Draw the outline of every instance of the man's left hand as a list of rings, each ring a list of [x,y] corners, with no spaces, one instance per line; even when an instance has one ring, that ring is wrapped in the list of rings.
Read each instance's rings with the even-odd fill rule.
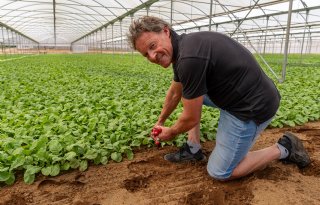
[[[158,126],[155,127],[158,128],[162,130],[160,134],[155,137],[157,138],[161,141],[167,141],[172,139],[176,136],[173,135],[171,130],[170,127]]]

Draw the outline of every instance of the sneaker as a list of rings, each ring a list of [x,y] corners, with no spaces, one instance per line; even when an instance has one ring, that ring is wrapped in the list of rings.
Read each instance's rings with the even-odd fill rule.
[[[185,143],[180,149],[179,151],[172,153],[166,154],[164,157],[165,160],[176,163],[182,162],[195,161],[205,161],[206,159],[205,155],[203,154],[201,148],[197,153],[193,154],[192,154],[189,147],[187,143]]]
[[[286,163],[287,162],[291,162],[297,164],[299,168],[303,168],[309,165],[311,162],[310,158],[302,143],[300,139],[291,133],[287,132],[286,131],[282,138],[279,139],[278,142],[280,144],[286,148],[289,152],[289,154],[287,158],[280,160]]]

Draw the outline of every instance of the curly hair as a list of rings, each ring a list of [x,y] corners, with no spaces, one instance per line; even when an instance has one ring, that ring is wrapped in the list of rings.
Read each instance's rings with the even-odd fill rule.
[[[162,31],[165,27],[171,28],[170,24],[163,20],[157,17],[149,16],[144,16],[137,19],[132,22],[129,28],[129,33],[127,33],[127,36],[128,42],[133,49],[136,50],[136,40],[140,37],[142,33],[147,32],[154,32],[158,33]]]

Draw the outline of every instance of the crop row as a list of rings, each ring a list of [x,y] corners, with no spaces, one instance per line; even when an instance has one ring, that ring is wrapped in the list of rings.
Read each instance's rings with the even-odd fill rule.
[[[32,183],[38,173],[48,176],[56,176],[62,171],[72,169],[87,170],[88,163],[105,164],[111,160],[119,162],[124,158],[133,159],[133,148],[143,146],[154,146],[149,136],[150,131],[161,111],[162,103],[169,85],[172,79],[172,69],[165,70],[149,63],[138,55],[43,55],[9,61],[1,62],[0,81],[0,181],[9,184],[14,183],[16,174],[23,171],[25,183]],[[289,67],[286,82],[278,85],[282,97],[281,106],[271,126],[275,127],[292,126],[319,119],[320,111],[319,93],[320,69],[316,66],[300,67],[296,65]],[[214,139],[219,115],[218,111],[208,108],[204,108],[201,123],[202,141]],[[169,126],[177,119],[182,110],[181,105],[166,122]],[[173,141],[165,144],[180,146],[185,142],[185,135],[180,135]]]

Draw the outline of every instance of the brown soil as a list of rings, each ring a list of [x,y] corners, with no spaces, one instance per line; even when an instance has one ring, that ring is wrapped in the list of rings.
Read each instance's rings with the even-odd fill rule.
[[[284,131],[288,130],[298,135],[302,140],[312,159],[312,165],[302,170],[291,164],[283,164],[278,161],[274,161],[265,169],[238,180],[226,182],[221,182],[211,179],[206,172],[206,163],[195,163],[173,164],[163,160],[163,155],[176,149],[175,147],[153,148],[136,150],[134,160],[96,166],[92,165],[86,172],[81,172],[74,170],[56,177],[47,177],[39,176],[33,185],[24,185],[21,175],[13,186],[0,188],[0,205],[8,205],[47,204],[56,205],[60,204],[85,205],[90,204],[113,205],[122,204],[126,205],[149,204],[170,204],[205,205],[214,204],[218,205],[231,204],[253,204],[257,205],[268,204],[320,204],[320,122],[312,122],[300,127],[277,129],[268,129],[263,132],[253,149],[259,149],[274,144]],[[203,143],[204,152],[209,155],[214,146],[214,142]]]

